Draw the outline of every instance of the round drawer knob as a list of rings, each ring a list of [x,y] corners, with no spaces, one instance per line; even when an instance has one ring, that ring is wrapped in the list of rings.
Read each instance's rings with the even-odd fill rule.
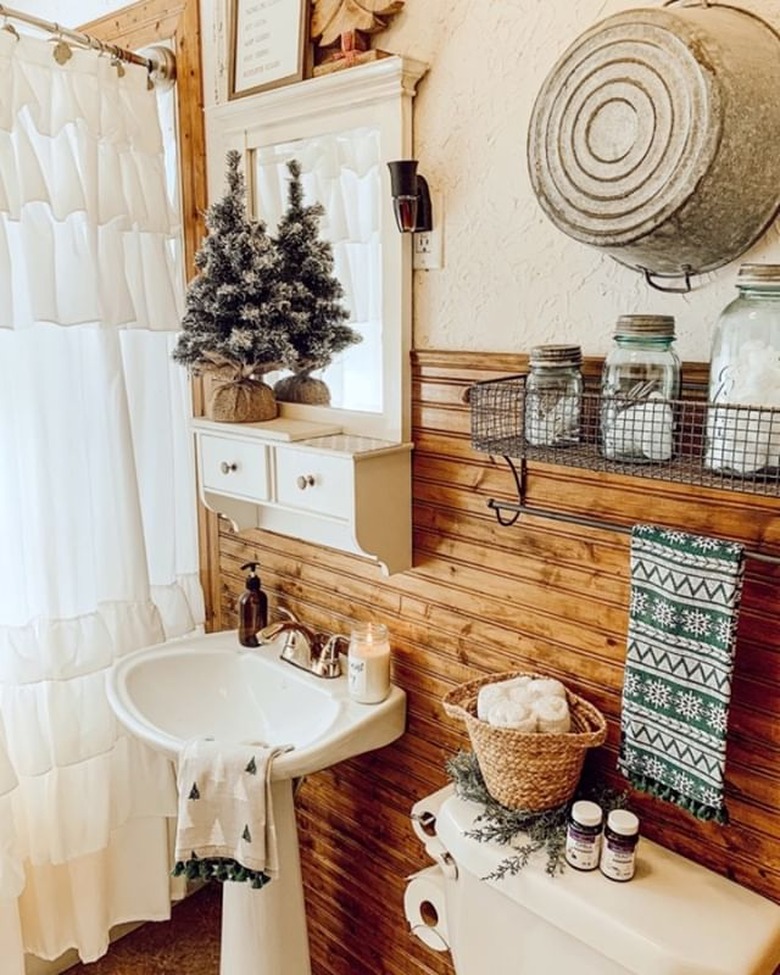
[[[220,464],[220,470],[222,474],[226,475],[232,472],[237,471],[238,467],[237,463],[234,462],[230,463],[223,461]]]
[[[308,487],[314,486],[315,482],[314,476],[310,474],[305,475],[301,475],[297,477],[296,482],[297,486],[300,490],[304,490]]]

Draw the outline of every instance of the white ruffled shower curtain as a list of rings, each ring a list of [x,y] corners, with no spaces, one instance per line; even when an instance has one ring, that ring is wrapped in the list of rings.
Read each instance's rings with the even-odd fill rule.
[[[182,306],[178,219],[171,204],[155,95],[142,68],[125,65],[123,77],[106,57],[77,49],[63,66],[53,61],[51,41],[0,31],[0,671],[0,965],[3,975],[22,975],[23,950],[50,960],[74,946],[85,962],[104,953],[111,924],[170,916],[167,816],[175,815],[175,785],[170,764],[123,732],[115,720],[105,694],[105,673],[121,654],[195,629],[204,619],[198,575],[195,492],[186,374],[169,360]]]

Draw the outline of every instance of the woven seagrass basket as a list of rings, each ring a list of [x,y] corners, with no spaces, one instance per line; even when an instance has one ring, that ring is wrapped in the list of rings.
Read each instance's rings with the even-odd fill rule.
[[[511,809],[539,811],[563,805],[571,798],[577,788],[587,749],[601,745],[606,737],[606,720],[597,707],[565,688],[571,717],[571,732],[557,734],[525,733],[509,728],[495,727],[477,718],[477,700],[479,689],[484,685],[523,676],[540,677],[544,675],[521,672],[503,672],[461,684],[444,696],[443,705],[448,715],[464,719],[488,793],[499,803]]]

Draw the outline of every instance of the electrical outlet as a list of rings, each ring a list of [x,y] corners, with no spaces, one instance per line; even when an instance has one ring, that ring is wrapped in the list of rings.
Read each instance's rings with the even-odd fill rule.
[[[432,194],[433,228],[430,232],[419,232],[414,234],[413,247],[413,269],[418,270],[435,270],[443,268],[443,206],[441,194]]]

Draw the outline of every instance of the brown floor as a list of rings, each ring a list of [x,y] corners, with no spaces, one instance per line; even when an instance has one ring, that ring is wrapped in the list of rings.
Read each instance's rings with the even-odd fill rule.
[[[150,922],[113,943],[109,951],[102,959],[90,964],[79,964],[69,969],[65,975],[219,975],[219,945],[221,910],[221,889],[219,884],[211,883],[174,906],[170,922]]]

